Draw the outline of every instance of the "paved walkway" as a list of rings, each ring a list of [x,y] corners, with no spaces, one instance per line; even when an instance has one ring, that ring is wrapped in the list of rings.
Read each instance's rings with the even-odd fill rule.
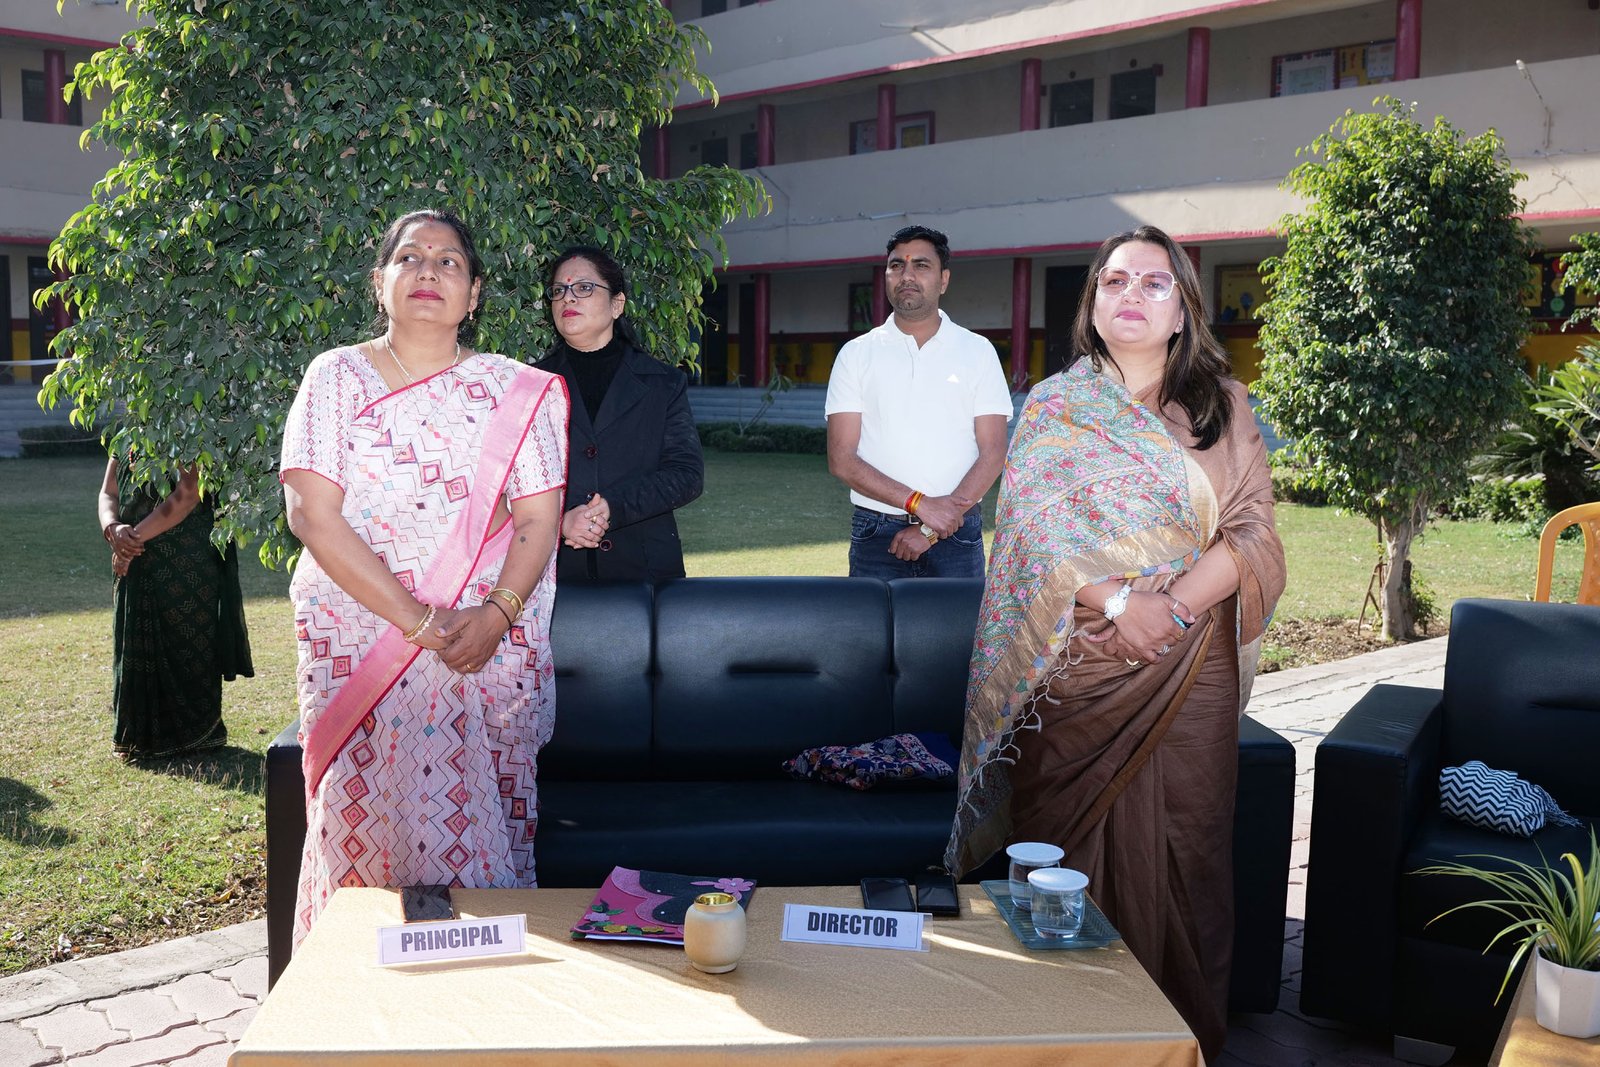
[[[0,1064],[10,1067],[68,1064],[78,1067],[135,1067],[163,1064],[205,1067],[222,1066],[265,995],[265,921],[259,920],[196,936],[23,973],[0,981]],[[1256,684],[1250,713],[1291,740],[1297,751],[1295,823],[1287,913],[1284,994],[1274,1014],[1235,1016],[1219,1067],[1339,1065],[1343,1067],[1397,1067],[1387,1040],[1353,1035],[1337,1024],[1304,1017],[1298,1013],[1299,965],[1315,745],[1370,685],[1379,682],[1438,687],[1442,681],[1445,641],[1435,640],[1373,652],[1339,662],[1265,675]]]

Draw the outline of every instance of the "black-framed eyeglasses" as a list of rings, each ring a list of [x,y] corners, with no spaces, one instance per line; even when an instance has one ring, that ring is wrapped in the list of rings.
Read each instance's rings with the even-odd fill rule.
[[[1141,272],[1131,272],[1123,268],[1105,267],[1100,270],[1096,278],[1099,291],[1111,297],[1121,297],[1136,282],[1141,295],[1146,299],[1157,302],[1168,300],[1175,290],[1175,277],[1171,272],[1159,269]]]
[[[582,300],[592,296],[596,289],[601,289],[611,292],[610,287],[594,282],[585,280],[567,284],[553,284],[547,290],[547,298],[552,302],[564,299],[570,291],[575,299]]]

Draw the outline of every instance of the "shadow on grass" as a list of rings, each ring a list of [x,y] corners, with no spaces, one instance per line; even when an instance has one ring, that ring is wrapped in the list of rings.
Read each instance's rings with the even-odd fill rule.
[[[77,835],[65,828],[41,824],[36,816],[54,806],[54,802],[31,786],[12,778],[0,776],[0,836],[26,847],[58,848],[74,843]]]
[[[217,749],[160,759],[142,760],[133,764],[137,769],[190,780],[198,783],[231,790],[246,795],[263,796],[265,771],[263,755],[258,751],[228,745]]]

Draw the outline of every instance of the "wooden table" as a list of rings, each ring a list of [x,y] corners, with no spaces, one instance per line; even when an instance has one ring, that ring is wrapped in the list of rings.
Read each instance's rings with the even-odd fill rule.
[[[1600,1038],[1580,1039],[1558,1035],[1540,1026],[1535,1018],[1534,967],[1531,963],[1525,969],[1490,1062],[1492,1067],[1593,1067],[1600,1062]]]
[[[463,890],[453,893],[460,917],[526,913],[529,951],[520,956],[386,968],[376,965],[376,927],[401,921],[396,890],[340,889],[255,1017],[229,1062],[236,1067],[300,1065],[358,1052],[362,1066],[399,1064],[730,1065],[757,1061],[764,1067],[819,1064],[1024,1065],[1082,1064],[1097,1067],[1200,1067],[1197,1040],[1126,948],[1031,952],[1021,947],[981,889],[963,885],[963,917],[930,923],[927,953],[785,943],[779,937],[785,901],[859,907],[858,889],[760,887],[750,904],[747,953],[736,970],[723,976],[695,972],[677,947],[631,942],[572,941],[566,933],[593,897],[590,890]]]

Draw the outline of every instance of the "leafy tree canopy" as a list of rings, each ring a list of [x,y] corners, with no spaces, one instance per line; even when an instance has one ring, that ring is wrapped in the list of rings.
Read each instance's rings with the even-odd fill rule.
[[[218,503],[220,535],[261,540],[263,560],[278,561],[290,548],[275,471],[282,421],[305,364],[320,350],[363,337],[373,311],[368,277],[378,237],[387,222],[419,206],[455,209],[473,229],[488,271],[476,345],[531,361],[554,339],[542,301],[543,269],[568,244],[591,243],[612,251],[630,274],[629,314],[645,349],[670,362],[694,358],[701,286],[725,255],[717,233],[728,220],[767,204],[759,183],[730,169],[700,167],[673,181],[648,178],[639,167],[638,138],[644,126],[668,122],[679,81],[710,91],[693,58],[699,31],[677,25],[658,0],[484,0],[426,11],[390,0],[141,0],[146,25],[76,69],[75,91],[111,94],[103,117],[85,133],[122,156],[51,248],[55,262],[71,274],[44,294],[67,299],[78,320],[54,342],[65,362],[45,386],[47,403],[70,397],[83,423],[107,424],[115,451],[137,450],[143,475],[159,482],[191,462]]]
[[[1580,346],[1579,357],[1555,369],[1548,382],[1542,383],[1536,410],[1556,423],[1591,460],[1591,471],[1600,472],[1600,345],[1590,342]],[[1600,232],[1576,235],[1577,250],[1563,257],[1566,283],[1591,293],[1600,292]],[[1567,325],[1576,325],[1587,319],[1600,321],[1600,306],[1581,306],[1575,309]]]
[[[1401,101],[1383,97],[1375,113],[1347,113],[1309,147],[1310,159],[1293,169],[1284,184],[1307,199],[1306,209],[1281,221],[1285,252],[1264,265],[1270,299],[1263,305],[1261,394],[1264,410],[1332,501],[1376,522],[1392,564],[1384,630],[1397,638],[1411,629],[1399,590],[1408,549],[1434,502],[1448,499],[1467,477],[1466,459],[1518,408],[1525,376],[1519,356],[1529,323],[1520,296],[1535,242],[1514,214],[1523,206],[1501,140],[1492,130],[1469,140],[1441,116],[1425,127]]]

